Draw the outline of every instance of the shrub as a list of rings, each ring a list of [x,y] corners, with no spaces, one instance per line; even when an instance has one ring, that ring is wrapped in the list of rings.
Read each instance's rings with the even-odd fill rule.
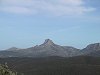
[[[24,75],[22,74],[18,74],[18,73],[11,70],[9,68],[7,65],[7,63],[3,64],[5,65],[0,64],[0,75]]]

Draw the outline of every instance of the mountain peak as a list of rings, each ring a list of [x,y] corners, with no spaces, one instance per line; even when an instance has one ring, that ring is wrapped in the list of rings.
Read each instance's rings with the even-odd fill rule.
[[[48,39],[46,39],[44,43],[45,44],[50,44],[48,45],[54,44],[52,40]]]
[[[46,39],[44,43],[41,45],[54,45],[53,41],[49,39]]]

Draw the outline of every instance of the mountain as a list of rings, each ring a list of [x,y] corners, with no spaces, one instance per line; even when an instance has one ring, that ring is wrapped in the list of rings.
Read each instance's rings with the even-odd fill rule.
[[[0,57],[44,57],[53,56],[68,57],[78,56],[82,55],[93,56],[100,56],[100,43],[96,43],[88,45],[87,47],[83,49],[79,49],[69,46],[62,46],[55,44],[52,40],[48,39],[46,39],[43,44],[34,46],[35,47],[31,47],[26,49],[21,49],[14,47],[10,48],[6,50],[0,51]]]
[[[6,50],[9,51],[19,50],[21,49],[14,47],[12,47]]]
[[[44,43],[40,45],[37,45],[33,47],[25,49],[20,49],[13,47],[15,48],[11,48],[7,50],[1,51],[0,52],[0,56],[3,57],[41,57],[54,56],[69,57],[76,56],[79,51],[80,50],[70,46],[61,46],[54,43],[53,42],[52,40],[48,39],[46,39]]]
[[[33,56],[34,51],[36,56],[41,56],[39,57],[44,56],[42,57],[47,56],[60,56],[65,57],[74,56],[79,50],[73,47],[67,46],[61,46],[53,43],[52,40],[48,39],[46,39],[44,43],[38,46],[36,46],[31,49],[32,53]]]
[[[85,55],[94,56],[98,56],[99,55],[100,57],[100,43],[93,43],[95,44],[91,44],[89,45],[85,48],[81,50],[81,54]]]
[[[87,55],[92,56],[100,57],[100,43],[96,43],[93,48],[93,49],[90,50],[94,50],[92,52]]]

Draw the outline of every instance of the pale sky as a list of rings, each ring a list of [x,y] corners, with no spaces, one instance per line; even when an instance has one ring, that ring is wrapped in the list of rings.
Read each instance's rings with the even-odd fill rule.
[[[45,39],[49,39],[48,38],[52,40],[56,43],[60,45],[68,46],[72,46],[78,48],[83,48],[87,45],[91,43],[95,43],[100,42],[100,0],[0,0],[0,50],[5,49],[12,47],[25,48],[31,47],[36,45],[39,44],[43,43]]]

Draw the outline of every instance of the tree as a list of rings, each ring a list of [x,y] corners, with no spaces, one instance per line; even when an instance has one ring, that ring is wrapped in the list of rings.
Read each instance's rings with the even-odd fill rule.
[[[18,74],[18,73],[11,70],[9,68],[7,65],[7,63],[6,63],[3,65],[0,64],[0,75],[21,75],[23,74]]]

